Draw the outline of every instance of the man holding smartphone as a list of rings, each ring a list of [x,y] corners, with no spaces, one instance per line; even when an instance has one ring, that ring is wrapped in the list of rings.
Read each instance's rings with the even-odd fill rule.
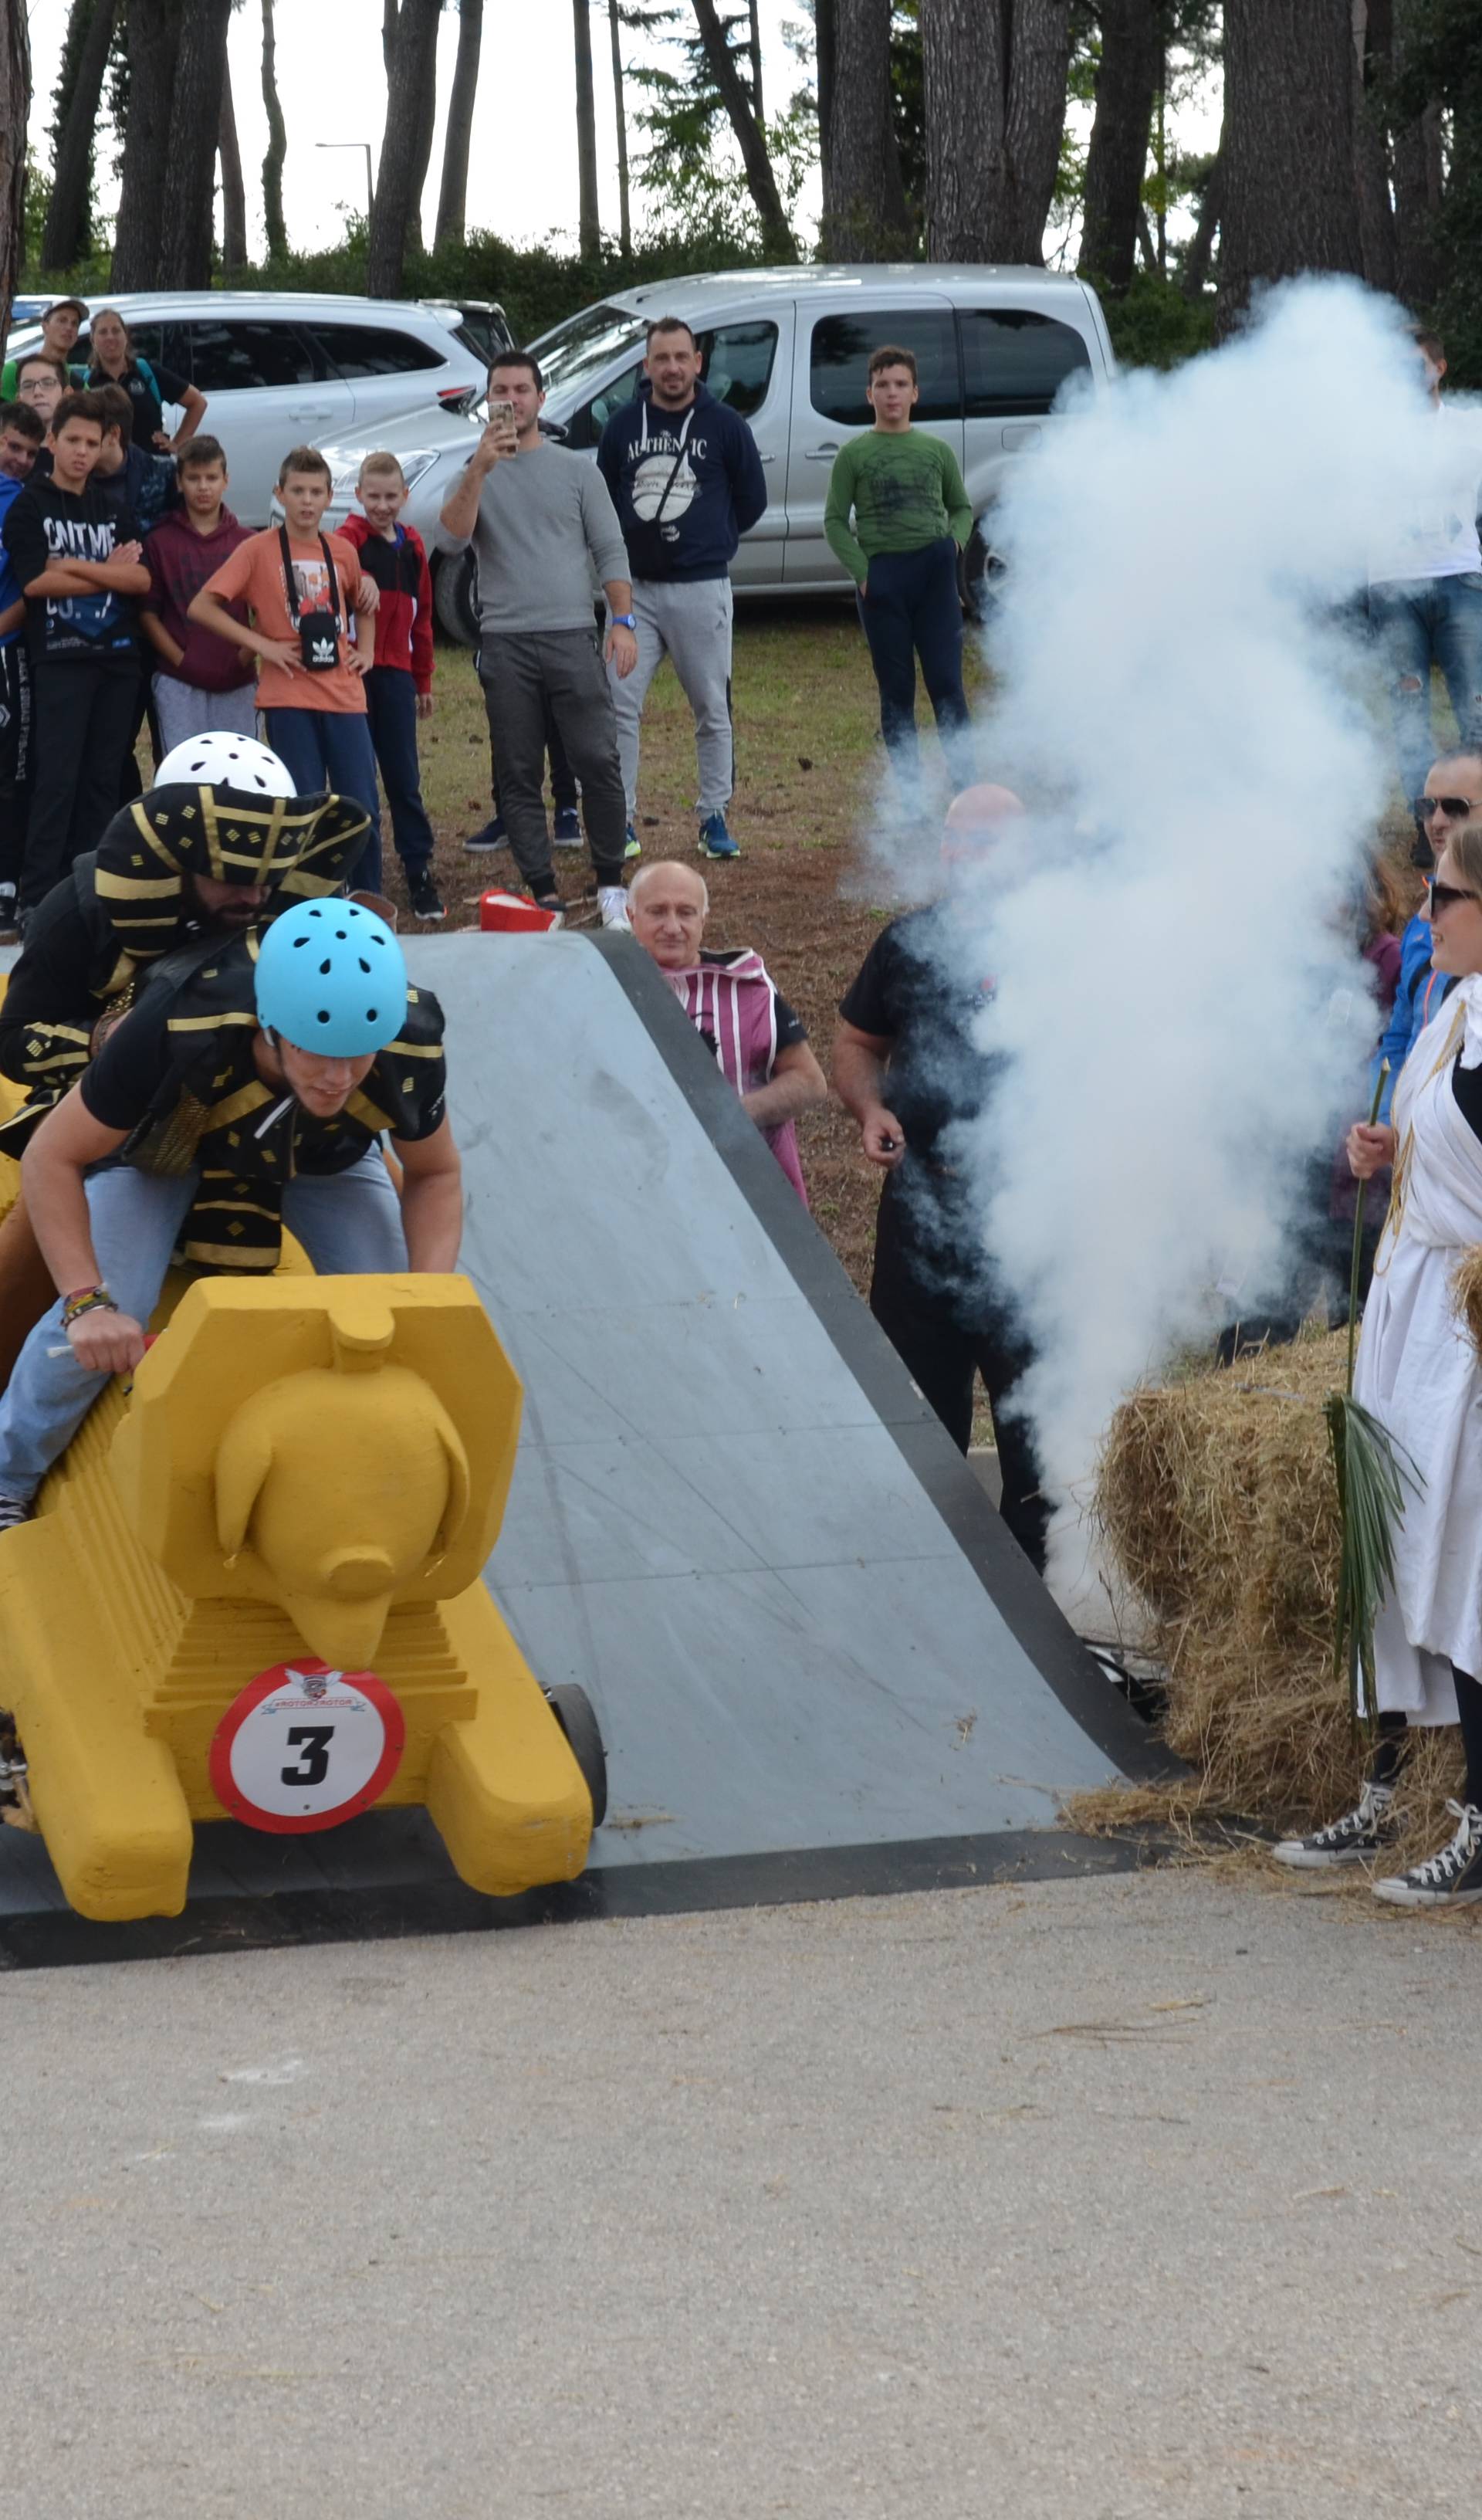
[[[542,436],[538,418],[545,398],[539,363],[526,350],[502,353],[489,373],[489,419],[469,464],[442,508],[433,542],[445,554],[472,547],[478,569],[479,663],[501,809],[517,867],[540,907],[563,916],[552,861],[543,793],[547,701],[578,781],[604,925],[627,925],[623,872],[626,818],[614,715],[605,663],[624,679],[638,661],[625,548],[606,487],[593,465]],[[593,573],[604,587],[609,616],[605,638],[594,627]]]

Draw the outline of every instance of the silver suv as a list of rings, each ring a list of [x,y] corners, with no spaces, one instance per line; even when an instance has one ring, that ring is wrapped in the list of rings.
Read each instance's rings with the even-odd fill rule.
[[[280,462],[292,444],[341,438],[352,429],[379,434],[384,424],[420,408],[446,426],[483,389],[490,356],[511,339],[502,309],[493,304],[388,301],[350,296],[215,292],[98,293],[92,304],[116,306],[125,318],[136,353],[201,388],[210,405],[203,425],[227,449],[233,511],[248,526],[267,524]],[[12,330],[6,355],[17,356],[40,340],[39,324]],[[75,357],[85,359],[89,333],[84,325]]]
[[[869,353],[884,341],[912,349],[921,384],[916,423],[947,441],[960,459],[977,522],[967,556],[968,592],[981,603],[996,567],[992,515],[1008,468],[1042,439],[1060,389],[1072,377],[1102,385],[1115,366],[1098,297],[1080,279],[1028,267],[911,265],[789,267],[699,276],[646,286],[583,310],[531,343],[548,383],[544,423],[574,448],[595,453],[606,420],[638,391],[647,323],[662,313],[682,316],[696,333],[708,389],[747,419],[768,475],[769,509],[741,542],[731,571],[737,595],[848,593],[850,583],[824,539],[823,515],[832,461],[842,444],[872,423],[864,392]],[[406,518],[428,539],[451,481],[469,456],[477,411],[463,420],[401,422],[376,441],[399,454],[413,485]],[[470,560],[440,565],[435,598],[443,626],[471,643],[476,635]],[[336,473],[335,508],[347,513],[361,457],[373,441],[357,429],[354,441],[324,447]]]

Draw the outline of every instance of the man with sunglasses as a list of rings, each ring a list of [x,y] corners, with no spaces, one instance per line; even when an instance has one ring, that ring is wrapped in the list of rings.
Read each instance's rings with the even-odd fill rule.
[[[1402,937],[1401,972],[1389,1022],[1380,1044],[1370,1075],[1373,1082],[1384,1059],[1390,1063],[1379,1117],[1387,1122],[1396,1080],[1413,1044],[1435,1013],[1454,981],[1432,969],[1430,911],[1428,902],[1409,922]],[[1423,831],[1438,861],[1454,833],[1482,819],[1482,751],[1479,747],[1438,757],[1427,773],[1422,792],[1411,799],[1417,831]]]

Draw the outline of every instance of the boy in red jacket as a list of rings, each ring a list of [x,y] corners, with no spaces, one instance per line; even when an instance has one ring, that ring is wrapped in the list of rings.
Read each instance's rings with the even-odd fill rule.
[[[446,914],[431,872],[433,836],[421,793],[416,721],[432,713],[433,622],[430,581],[425,546],[416,530],[397,521],[408,491],[398,459],[390,452],[373,452],[364,459],[356,488],[363,515],[352,514],[337,530],[355,549],[362,567],[381,590],[375,624],[375,662],[364,678],[371,735],[391,816],[393,841],[404,868],[411,909],[421,920],[441,920]]]

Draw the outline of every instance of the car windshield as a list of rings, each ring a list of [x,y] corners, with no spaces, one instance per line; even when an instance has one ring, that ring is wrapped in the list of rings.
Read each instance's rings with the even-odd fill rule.
[[[604,303],[569,318],[530,345],[540,365],[547,392],[566,394],[602,373],[615,360],[643,344],[646,329],[643,320],[631,311],[613,303]]]

